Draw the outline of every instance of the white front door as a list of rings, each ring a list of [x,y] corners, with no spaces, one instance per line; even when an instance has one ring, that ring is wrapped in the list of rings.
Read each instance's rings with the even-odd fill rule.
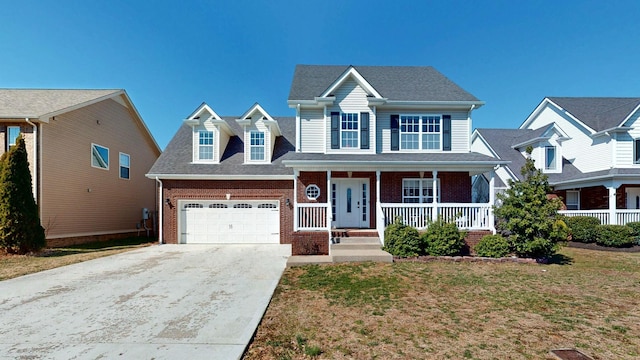
[[[336,179],[332,180],[334,183],[332,187],[332,204],[335,209],[335,218],[332,225],[337,228],[369,228],[370,195],[369,188],[369,179],[355,179]]]
[[[626,208],[629,209],[640,209],[640,188],[627,188],[626,190],[627,204]]]

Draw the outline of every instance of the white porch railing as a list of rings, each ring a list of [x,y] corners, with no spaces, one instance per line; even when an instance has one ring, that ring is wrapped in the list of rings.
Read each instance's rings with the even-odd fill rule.
[[[614,224],[611,221],[611,211],[607,209],[602,209],[598,210],[562,210],[557,212],[569,217],[578,216],[586,216],[598,218],[601,224]],[[614,213],[616,224],[624,225],[630,222],[640,222],[640,210],[632,209],[616,209]]]
[[[299,203],[295,205],[298,222],[295,230],[328,230],[327,221],[328,207],[328,203]]]
[[[404,223],[418,229],[425,229],[430,221],[437,219],[440,215],[446,222],[455,222],[460,229],[473,230],[493,230],[492,205],[484,203],[479,204],[471,203],[443,203],[431,204],[383,203],[381,206],[385,222],[385,227],[392,223],[396,217],[400,217]]]

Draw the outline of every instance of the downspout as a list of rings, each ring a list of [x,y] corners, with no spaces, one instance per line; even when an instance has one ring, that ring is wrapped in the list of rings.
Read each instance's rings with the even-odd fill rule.
[[[159,220],[158,223],[158,240],[159,244],[163,244],[163,208],[162,195],[163,185],[161,180],[156,176],[155,179],[156,181],[159,185],[159,191],[157,192],[158,196],[158,202],[159,206],[158,215]]]
[[[41,209],[39,205],[38,192],[37,190],[39,182],[38,175],[38,166],[39,162],[38,155],[38,151],[37,153],[38,147],[37,145],[38,141],[38,133],[36,124],[32,123],[29,118],[25,118],[26,123],[33,127],[33,146],[34,168],[34,173],[33,177],[34,179],[34,183],[32,189],[33,194],[35,202],[37,203],[39,208],[39,213]],[[41,212],[39,215],[41,219],[42,217]]]

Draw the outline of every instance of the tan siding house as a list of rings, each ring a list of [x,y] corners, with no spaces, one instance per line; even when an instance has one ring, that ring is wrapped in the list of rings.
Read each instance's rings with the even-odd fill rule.
[[[58,245],[137,233],[137,226],[143,219],[143,207],[152,212],[156,209],[155,181],[144,176],[161,153],[161,151],[128,96],[124,90],[0,90],[0,154],[9,148],[18,127],[25,140],[33,179],[34,195],[39,206],[42,224],[45,229],[48,245]]]

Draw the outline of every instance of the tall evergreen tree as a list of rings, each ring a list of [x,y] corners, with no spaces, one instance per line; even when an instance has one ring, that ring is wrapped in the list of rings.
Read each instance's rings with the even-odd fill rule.
[[[3,155],[0,167],[0,246],[10,253],[22,254],[39,250],[45,246],[45,234],[38,215],[38,207],[32,194],[32,180],[24,140],[21,134],[16,141],[16,145]]]
[[[497,195],[502,204],[495,208],[495,214],[498,221],[498,229],[507,230],[510,234],[508,239],[513,252],[519,256],[537,258],[548,258],[556,252],[560,241],[566,241],[568,229],[557,213],[561,206],[560,200],[556,198],[550,199],[546,195],[552,190],[548,183],[548,177],[535,167],[534,161],[530,156],[532,150],[530,146],[527,150],[527,160],[521,170],[524,180],[520,181],[509,181],[509,188],[506,192]]]

